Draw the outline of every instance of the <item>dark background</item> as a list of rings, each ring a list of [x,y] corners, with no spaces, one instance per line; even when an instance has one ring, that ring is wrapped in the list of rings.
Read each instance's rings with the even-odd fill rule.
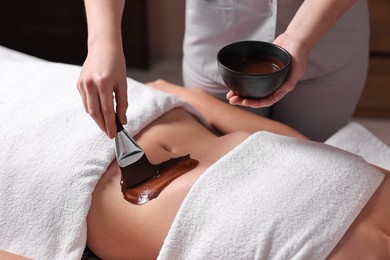
[[[0,1],[0,45],[28,54],[52,61],[81,65],[85,60],[87,52],[87,28],[84,4],[82,0],[8,0]],[[146,18],[146,5],[144,0],[132,0],[126,2],[122,23],[123,34],[124,50],[128,68],[136,68],[147,69],[149,65],[149,60]]]

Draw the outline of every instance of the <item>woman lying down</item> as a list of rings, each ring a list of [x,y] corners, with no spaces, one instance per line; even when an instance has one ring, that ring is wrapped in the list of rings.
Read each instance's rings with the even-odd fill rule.
[[[182,109],[174,109],[155,121],[143,130],[136,138],[139,144],[145,151],[150,161],[156,164],[174,157],[182,156],[187,154],[199,161],[199,165],[194,169],[174,181],[155,199],[141,206],[134,206],[125,201],[118,187],[120,180],[120,171],[115,160],[99,182],[93,195],[92,207],[88,216],[88,246],[100,257],[106,259],[153,259],[157,257],[174,219],[185,197],[198,178],[214,163],[249,137],[253,133],[264,130],[305,140],[306,138],[299,133],[284,125],[267,119],[261,118],[220,102],[200,91],[194,91],[175,86],[162,81],[157,81],[149,84],[160,90],[171,93],[190,103],[202,113],[210,124],[221,132],[223,136],[217,136],[196,121],[192,116]],[[390,226],[390,182],[387,176],[331,253],[329,259],[342,259],[373,258],[383,259],[390,258],[389,244]],[[390,173],[382,169],[378,169],[385,175]],[[314,200],[310,203],[318,203]]]
[[[368,164],[358,157],[331,147],[306,140],[305,136],[280,123],[254,115],[216,100],[201,91],[185,89],[160,80],[148,84],[157,89],[173,94],[188,102],[201,112],[210,125],[219,131],[210,131],[185,110],[176,108],[166,113],[143,129],[135,138],[146,154],[150,162],[155,164],[188,154],[199,162],[198,166],[176,179],[162,191],[158,197],[140,206],[131,204],[124,199],[119,186],[121,175],[117,162],[113,161],[96,186],[87,220],[88,231],[87,244],[96,255],[104,259],[184,259],[242,258],[249,259],[322,259],[390,259],[390,188],[389,171]],[[273,148],[273,138],[280,140],[277,149],[300,153],[302,160],[279,159],[277,154],[263,155],[267,159],[250,158],[255,151],[247,148],[264,145]],[[214,199],[207,194],[195,194],[205,182],[195,184],[210,168],[221,171],[221,176],[226,175],[226,181],[222,177],[216,186],[210,186],[209,193],[218,195]],[[276,170],[260,173],[265,176],[257,185],[261,191],[253,193],[250,189],[245,195],[245,189],[252,184],[244,178],[254,169],[268,169]],[[189,200],[196,197],[204,207],[191,209],[190,202],[182,206],[185,197]],[[230,172],[229,167],[216,168],[219,164],[233,164],[243,162],[238,168],[231,167],[236,174]],[[238,182],[224,190],[224,183],[241,175]],[[188,217],[185,213],[193,214],[192,227],[179,219]],[[319,155],[305,154],[306,148],[312,145]],[[227,207],[219,213],[207,217],[208,212]],[[289,188],[293,197],[289,198],[284,197]],[[302,172],[290,177],[295,168]],[[196,235],[202,232],[207,234],[197,240]],[[307,221],[305,216],[311,214],[313,219]],[[279,174],[279,179],[266,175]],[[267,131],[278,135],[254,132]],[[314,193],[305,193],[315,186]],[[233,212],[242,205],[242,212]],[[208,244],[205,248],[195,242]],[[292,211],[296,200],[298,207]],[[217,249],[211,244],[215,244],[222,247]],[[260,135],[259,144],[255,135]],[[241,230],[246,237],[240,236]],[[349,177],[344,178],[344,171]],[[322,171],[328,175],[321,176]],[[331,195],[337,199],[330,200]]]

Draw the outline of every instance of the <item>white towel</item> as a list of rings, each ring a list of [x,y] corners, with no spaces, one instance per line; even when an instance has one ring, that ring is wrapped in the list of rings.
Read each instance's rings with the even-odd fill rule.
[[[260,132],[253,135],[209,168],[197,181],[185,199],[174,221],[158,257],[160,259],[317,259],[324,259],[333,249],[385,177],[372,167],[368,166],[362,158],[328,145],[294,139],[264,132]]]
[[[34,56],[33,56],[10,49],[0,45],[0,60],[4,61],[4,60],[23,61],[46,62],[46,60],[38,58]]]
[[[81,259],[86,241],[86,218],[90,205],[92,192],[97,182],[114,158],[114,141],[105,136],[90,117],[84,112],[79,94],[75,87],[81,67],[47,62],[24,62],[2,60],[0,64],[0,249],[35,259]],[[153,120],[172,108],[183,105],[183,102],[172,96],[153,89],[129,79],[128,84],[129,101],[127,129],[133,136]]]
[[[361,156],[368,162],[381,167],[385,169],[390,169],[390,149],[388,145],[383,142],[379,139],[366,128],[359,124],[354,122],[350,122],[349,124],[341,129],[335,134],[328,139],[325,143],[342,149]]]

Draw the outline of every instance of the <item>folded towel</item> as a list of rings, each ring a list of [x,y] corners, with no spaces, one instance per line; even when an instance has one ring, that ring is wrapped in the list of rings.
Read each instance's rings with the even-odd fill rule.
[[[361,125],[355,122],[351,122],[341,129],[335,134],[328,139],[325,143],[342,149],[361,156],[368,162],[386,169],[390,170],[390,147],[378,138],[367,129]]]
[[[84,111],[76,86],[81,67],[47,62],[24,62],[2,60],[0,64],[0,225],[0,249],[36,259],[80,259],[86,243],[86,218],[91,202],[91,195],[97,182],[115,157],[114,141],[106,137]],[[183,102],[172,96],[145,86],[128,78],[129,107],[127,115],[129,124],[124,127],[134,136],[145,126],[172,108],[183,105]]]
[[[162,247],[158,259],[313,259],[324,259],[337,244],[384,178],[383,174],[366,164],[361,157],[328,145],[307,141],[303,141],[264,132],[254,134],[209,168],[197,181],[182,204]]]

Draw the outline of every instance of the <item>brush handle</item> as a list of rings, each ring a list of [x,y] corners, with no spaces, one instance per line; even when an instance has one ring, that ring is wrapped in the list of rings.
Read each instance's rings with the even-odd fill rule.
[[[124,130],[123,126],[119,120],[119,119],[116,113],[115,112],[115,116],[117,131],[117,133],[122,131]]]

